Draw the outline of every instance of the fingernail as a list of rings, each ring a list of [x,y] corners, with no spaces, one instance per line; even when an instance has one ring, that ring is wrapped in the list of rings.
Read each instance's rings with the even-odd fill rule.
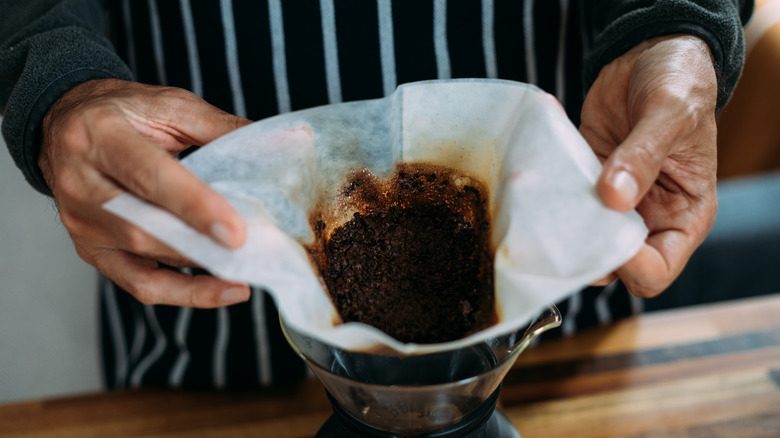
[[[621,198],[627,202],[633,204],[638,196],[638,185],[636,181],[628,172],[621,170],[614,174],[611,184],[620,195]]]
[[[246,301],[247,297],[247,293],[245,288],[239,287],[230,287],[230,288],[223,290],[220,297],[221,301],[225,304],[233,304],[241,302]]]
[[[225,224],[221,223],[214,223],[211,227],[211,233],[214,239],[221,244],[229,248],[234,248],[238,246],[233,235]]]

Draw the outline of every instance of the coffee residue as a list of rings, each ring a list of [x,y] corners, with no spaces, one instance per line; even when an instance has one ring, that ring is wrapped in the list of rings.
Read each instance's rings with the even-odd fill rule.
[[[480,183],[449,169],[425,164],[400,164],[390,180],[381,180],[365,170],[352,173],[333,206],[319,209],[310,217],[317,241],[308,249],[343,321],[359,321],[375,327],[403,342],[434,343],[458,339],[495,323],[493,272],[493,254],[490,244],[490,230],[485,191]]]

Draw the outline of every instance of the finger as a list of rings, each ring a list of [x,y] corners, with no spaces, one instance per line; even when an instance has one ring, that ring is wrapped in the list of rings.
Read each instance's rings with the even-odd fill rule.
[[[618,279],[618,278],[617,274],[613,272],[613,273],[607,275],[590,283],[590,286],[605,286],[610,284],[616,280]]]
[[[602,199],[608,207],[620,211],[628,211],[635,207],[657,179],[664,162],[675,142],[675,135],[669,127],[666,116],[645,116],[634,128],[622,144],[610,155],[606,161],[597,185],[597,189]]]
[[[173,213],[198,231],[209,236],[216,242],[228,248],[239,248],[246,239],[246,227],[241,217],[224,197],[213,190],[179,162],[138,134],[132,133],[124,135],[124,138],[116,138],[116,130],[101,141],[112,142],[107,144],[117,144],[120,140],[126,144],[122,147],[113,148],[112,153],[103,154],[103,170],[120,184],[136,195]]]
[[[143,230],[121,219],[116,222],[122,222],[122,238],[116,243],[110,242],[104,247],[111,248],[117,248],[164,264],[170,266],[179,268],[188,267],[198,267],[199,265],[172,248],[168,246]]]
[[[68,209],[60,209],[60,219],[63,225],[68,231],[73,241],[88,247],[99,248],[115,248],[127,251],[175,267],[196,267],[197,264],[161,242],[143,230],[116,216],[103,210],[98,211],[91,214],[83,210]]]
[[[651,235],[633,258],[617,270],[617,274],[630,292],[636,296],[648,298],[656,296],[669,287],[674,280],[682,271],[688,260],[697,246],[692,237],[678,230],[670,230]]]
[[[250,297],[250,288],[246,285],[227,282],[212,276],[204,275],[192,276],[166,269],[159,268],[155,262],[120,250],[102,251],[95,259],[96,268],[141,302],[147,304],[159,304],[201,308],[216,308],[247,301]]]
[[[63,172],[69,176],[61,179],[62,184],[57,189],[60,220],[74,241],[91,248],[118,248],[159,261],[168,265],[179,267],[193,267],[194,263],[141,229],[111,213],[101,207],[104,202],[123,193],[117,185],[94,168],[87,166],[81,166]]]

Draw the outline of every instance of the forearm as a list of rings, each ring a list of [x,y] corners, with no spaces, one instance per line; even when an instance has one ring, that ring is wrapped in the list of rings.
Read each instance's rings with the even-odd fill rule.
[[[706,41],[711,50],[718,79],[718,94],[717,107],[721,108],[728,100],[740,75],[744,59],[744,41],[742,27],[751,16],[754,0],[599,0],[588,2],[585,19],[591,26],[592,46],[585,63],[584,78],[586,89],[590,87],[603,67],[642,41],[656,36],[681,33],[695,35]]]
[[[41,121],[49,107],[66,91],[76,85],[92,79],[112,78],[131,79],[131,72],[115,53],[112,46],[104,36],[105,30],[102,2],[98,0],[82,0],[52,1],[2,1],[3,18],[0,23],[0,106],[4,117],[2,132],[12,156],[32,186],[42,193],[50,194],[37,162]]]

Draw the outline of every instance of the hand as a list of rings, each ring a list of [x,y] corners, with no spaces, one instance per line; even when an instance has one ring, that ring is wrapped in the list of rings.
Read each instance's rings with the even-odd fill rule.
[[[645,41],[603,68],[586,97],[583,107],[580,131],[605,165],[597,184],[597,190],[606,206],[619,211],[626,211],[636,208],[649,230],[649,236],[637,254],[610,277],[598,282],[604,285],[618,276],[632,294],[643,297],[652,297],[664,291],[680,273],[693,252],[702,242],[713,225],[717,208],[716,183],[716,131],[715,112],[717,93],[717,81],[709,47],[697,37],[676,35],[656,38]]]
[[[48,111],[41,126],[43,131],[39,164],[58,206],[61,220],[73,240],[79,256],[144,303],[189,306],[205,308],[222,306],[248,300],[250,292],[247,285],[230,283],[211,276],[191,276],[158,267],[158,262],[178,267],[193,266],[191,262],[138,228],[104,210],[102,204],[126,191],[168,210],[196,229],[228,248],[240,248],[246,237],[246,227],[241,217],[224,198],[201,181],[174,158],[176,154],[192,145],[202,145],[250,122],[226,113],[208,104],[195,95],[182,89],[150,86],[118,80],[95,80],[81,84],[65,93]]]

